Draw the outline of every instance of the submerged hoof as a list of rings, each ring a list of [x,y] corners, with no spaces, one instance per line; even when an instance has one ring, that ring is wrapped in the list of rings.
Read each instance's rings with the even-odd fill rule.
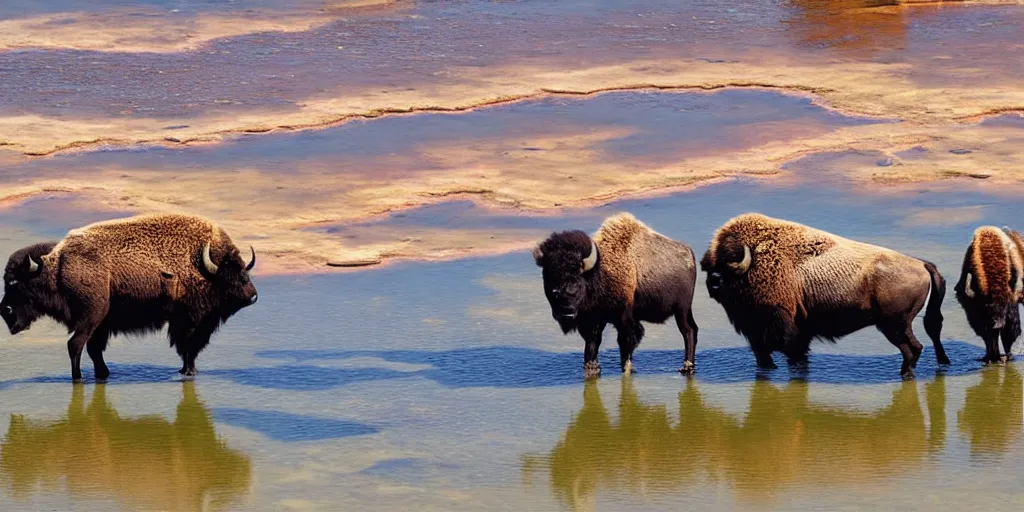
[[[916,376],[913,370],[908,370],[908,371],[901,373],[901,376],[902,380],[907,381],[915,380]]]
[[[944,354],[937,356],[937,363],[940,365],[950,365],[951,363],[950,359]]]
[[[1016,360],[1016,359],[1015,355],[1011,354],[1008,354],[1004,356],[1004,362],[1011,362]]]
[[[627,360],[622,366],[622,373],[626,375],[633,373],[633,365],[631,360]]]
[[[689,361],[685,361],[683,365],[679,370],[680,373],[686,375],[693,375],[695,371],[695,364]]]
[[[599,364],[595,361],[593,362],[589,362],[584,364],[584,368],[583,373],[586,379],[599,377],[601,373],[601,369]]]

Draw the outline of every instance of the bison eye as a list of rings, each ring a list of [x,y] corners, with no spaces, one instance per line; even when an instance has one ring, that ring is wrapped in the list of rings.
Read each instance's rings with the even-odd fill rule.
[[[708,275],[707,280],[708,286],[713,289],[717,289],[721,287],[722,283],[722,275],[717,272],[713,272]]]
[[[16,285],[18,281],[13,279],[8,282],[8,285],[12,286]]]

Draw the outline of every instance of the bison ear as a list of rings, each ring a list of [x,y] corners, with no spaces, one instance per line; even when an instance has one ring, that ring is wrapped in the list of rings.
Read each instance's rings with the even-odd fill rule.
[[[537,266],[543,267],[543,261],[544,255],[538,244],[534,249],[532,254],[534,259]]]

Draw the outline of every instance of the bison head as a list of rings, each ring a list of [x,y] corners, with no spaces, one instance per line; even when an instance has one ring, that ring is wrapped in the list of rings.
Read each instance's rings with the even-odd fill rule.
[[[243,262],[242,258],[237,248],[232,247],[219,258],[219,262],[215,262],[210,253],[210,244],[206,243],[202,248],[201,263],[199,268],[204,277],[213,283],[220,294],[220,305],[222,309],[222,317],[226,318],[243,308],[256,303],[259,294],[250,279],[249,271],[255,266],[256,258],[254,249],[250,246],[251,258],[248,263]]]
[[[33,322],[43,315],[46,305],[52,302],[55,297],[40,277],[43,272],[42,256],[49,253],[57,243],[49,242],[34,245],[20,249],[11,255],[4,272],[4,296],[0,303],[0,313],[13,336],[29,328]]]
[[[753,261],[751,248],[743,244],[732,244],[720,243],[713,245],[703,257],[700,263],[702,271],[707,272],[706,285],[710,296],[717,301],[721,302],[722,297],[725,292],[744,278],[749,270]]]
[[[552,315],[566,334],[575,328],[577,315],[587,296],[587,281],[598,262],[598,253],[596,245],[592,239],[582,231],[575,230],[552,234],[535,249],[533,255],[538,266],[542,267],[544,291],[552,310]]]

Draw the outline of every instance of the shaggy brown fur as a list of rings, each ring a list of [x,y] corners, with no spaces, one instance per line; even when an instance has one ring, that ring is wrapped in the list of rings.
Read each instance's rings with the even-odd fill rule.
[[[1020,335],[1020,324],[1018,306],[1022,296],[1022,277],[1024,270],[1019,234],[1008,229],[1002,230],[993,226],[983,226],[976,229],[963,261],[961,277],[954,289],[958,301],[964,309],[972,329],[986,342],[986,353],[982,360],[986,362],[997,362],[1001,360],[999,344],[1000,337],[1007,358],[1011,357],[1012,345]]]
[[[34,246],[15,252],[9,260],[5,273],[5,293],[0,310],[13,335],[27,328],[40,316],[46,315],[65,325],[73,333],[68,342],[73,378],[79,381],[81,352],[86,346],[96,368],[97,379],[104,380],[109,373],[101,355],[111,334],[155,331],[169,322],[169,338],[183,359],[182,374],[195,375],[194,360],[221,323],[240,309],[255,302],[257,295],[247,273],[255,258],[246,266],[237,247],[220,227],[203,218],[181,215],[152,215],[102,222],[71,231],[47,253],[39,254],[46,246]],[[207,243],[208,247],[212,271],[204,261],[203,250]]]
[[[708,288],[712,298],[722,304],[737,331],[748,339],[761,367],[774,367],[770,352],[781,351],[795,364],[806,361],[810,341],[816,337],[833,340],[870,325],[876,325],[904,355],[903,375],[910,376],[922,349],[909,324],[923,307],[931,289],[932,300],[928,305],[925,323],[940,362],[949,363],[939,340],[942,319],[939,309],[946,284],[932,264],[888,249],[847,239],[803,225],[758,214],[746,214],[731,219],[716,232],[701,262],[702,269],[708,273]]]
[[[691,305],[696,269],[693,252],[689,247],[657,233],[626,212],[607,219],[592,238],[581,231],[554,233],[537,247],[534,253],[535,262],[543,268],[545,293],[552,308],[552,314],[566,334],[578,329],[586,344],[584,358],[585,374],[591,376],[599,373],[597,355],[603,329],[609,322],[617,328],[622,368],[627,372],[631,369],[633,352],[642,339],[644,331],[641,321],[661,323],[674,315],[679,329],[687,343],[683,372],[694,370],[697,327],[692,317]],[[586,270],[586,258],[591,255],[592,246],[597,248],[592,269]]]

